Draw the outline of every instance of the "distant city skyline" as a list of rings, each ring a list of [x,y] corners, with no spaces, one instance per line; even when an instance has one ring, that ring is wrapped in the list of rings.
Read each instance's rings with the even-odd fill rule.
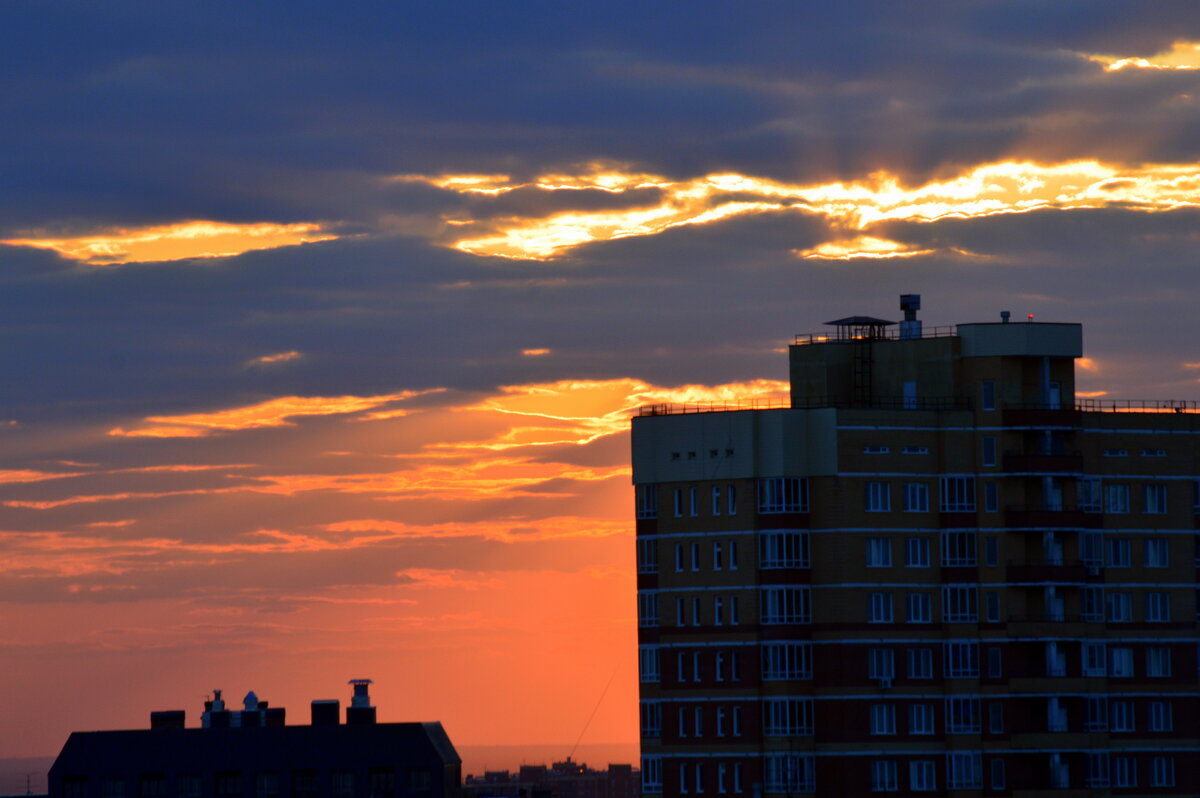
[[[1200,399],[1200,283],[1194,276],[1200,200],[1200,16],[1185,2],[728,4],[327,5],[48,3],[14,0],[0,10],[5,124],[0,137],[0,641],[0,757],[53,756],[73,729],[140,728],[147,708],[193,707],[210,689],[267,690],[278,705],[301,706],[317,685],[374,677],[382,722],[440,719],[457,745],[552,742],[586,743],[638,744],[634,536],[628,419],[644,403],[787,400],[782,348],[841,314],[896,318],[895,295],[922,293],[927,326],[999,316],[1084,324],[1079,397]]]

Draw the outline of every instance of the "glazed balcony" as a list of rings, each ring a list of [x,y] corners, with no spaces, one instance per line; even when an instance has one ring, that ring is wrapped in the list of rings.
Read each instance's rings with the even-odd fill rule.
[[[1023,583],[1061,583],[1082,582],[1088,573],[1088,566],[1080,561],[1047,562],[1043,560],[1035,561],[1010,561],[1006,568],[1006,578],[1008,582]]]

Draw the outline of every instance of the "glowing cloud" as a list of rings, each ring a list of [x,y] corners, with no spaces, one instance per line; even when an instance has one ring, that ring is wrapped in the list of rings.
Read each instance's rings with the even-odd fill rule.
[[[290,361],[301,358],[302,354],[297,351],[293,350],[285,352],[262,356],[248,361],[247,366],[251,367],[263,365],[268,365]]]
[[[249,251],[275,248],[335,239],[335,235],[323,231],[321,225],[312,223],[280,224],[265,223],[249,224],[236,224],[207,221],[189,221],[164,226],[110,229],[83,236],[64,238],[35,237],[0,240],[0,244],[50,249],[68,258],[92,265],[109,265],[136,262],[155,262],[231,256]]]
[[[844,260],[859,258],[901,258],[934,253],[935,250],[910,247],[898,242],[867,236],[859,236],[850,240],[842,240],[823,243],[811,249],[794,251],[798,256],[807,259]]]
[[[119,427],[109,430],[108,435],[127,437],[199,437],[216,432],[291,425],[290,419],[299,416],[318,416],[353,413],[369,410],[385,404],[418,396],[430,391],[405,391],[397,393],[375,396],[306,397],[292,396],[279,398],[256,404],[208,413],[171,416],[148,416],[145,421],[156,426],[130,430]]]
[[[499,195],[520,189],[554,192],[593,188],[619,194],[636,189],[653,189],[654,201],[623,209],[555,212],[541,217],[507,217],[493,223],[489,234],[455,238],[450,228],[445,245],[476,255],[538,260],[551,259],[589,242],[658,234],[676,227],[708,223],[737,216],[788,211],[824,216],[839,230],[865,231],[877,223],[894,220],[927,223],[949,218],[971,218],[1053,209],[1121,207],[1152,213],[1200,205],[1200,164],[1154,165],[1138,168],[1112,166],[1090,161],[1044,164],[1011,161],[982,165],[953,178],[906,188],[895,175],[879,173],[864,181],[806,185],[793,184],[737,174],[715,174],[679,182],[656,176],[585,167],[579,175],[549,175],[529,183],[509,183],[501,176],[403,176],[403,180],[426,183],[463,194]],[[903,257],[926,253],[899,243],[864,235],[827,243],[799,253],[806,258]]]
[[[532,348],[528,349],[523,349],[521,352],[522,355],[528,357],[535,357],[544,356],[550,354],[551,350],[547,348]]]
[[[1106,71],[1112,72],[1130,68],[1157,70],[1193,70],[1200,69],[1200,44],[1189,42],[1175,42],[1168,50],[1146,57],[1126,57],[1106,55],[1085,55],[1088,59],[1104,65]]]

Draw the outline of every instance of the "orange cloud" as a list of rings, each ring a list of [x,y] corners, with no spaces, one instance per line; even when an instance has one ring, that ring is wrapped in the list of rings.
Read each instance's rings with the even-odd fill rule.
[[[897,176],[880,171],[868,180],[809,185],[788,183],[738,174],[716,174],[680,181],[664,177],[625,172],[616,167],[586,166],[576,175],[548,175],[528,183],[512,183],[504,176],[403,176],[403,180],[426,183],[463,194],[498,195],[521,189],[551,192],[598,188],[618,195],[636,189],[652,189],[659,197],[651,203],[618,210],[564,211],[541,216],[509,217],[491,223],[490,234],[449,237],[445,245],[476,255],[539,260],[553,258],[586,243],[658,234],[683,225],[703,224],[737,216],[786,211],[822,215],[839,229],[865,231],[876,223],[893,220],[927,223],[948,218],[973,218],[1048,209],[1102,208],[1115,205],[1147,212],[1200,206],[1200,166],[1193,164],[1163,164],[1134,168],[1084,161],[1049,164],[1008,161],[977,166],[956,177],[907,188]],[[804,252],[817,257],[837,257],[846,250],[856,257],[894,257],[908,254],[902,245],[865,235]]]
[[[1105,71],[1112,72],[1128,69],[1171,70],[1193,70],[1200,69],[1200,44],[1180,41],[1172,44],[1171,48],[1147,57],[1126,57],[1107,55],[1084,55],[1090,60],[1104,65]]]
[[[151,416],[144,420],[150,424],[159,425],[130,430],[118,426],[108,431],[108,435],[126,437],[200,437],[216,432],[292,425],[290,419],[299,416],[318,416],[356,413],[390,403],[430,393],[435,391],[403,391],[398,393],[374,396],[306,397],[293,396],[277,398],[256,404],[207,413],[172,416]]]
[[[852,239],[827,242],[810,249],[794,251],[797,256],[807,259],[846,260],[861,258],[899,258],[930,254],[936,250],[905,246],[898,242],[867,236],[859,236]]]
[[[530,349],[524,349],[520,352],[523,356],[534,357],[544,356],[550,354],[551,350],[547,348],[532,348]]]
[[[92,265],[109,265],[133,262],[159,262],[185,259],[233,256],[250,251],[331,240],[339,237],[322,230],[321,225],[313,223],[279,224],[268,223],[238,224],[198,220],[160,226],[137,228],[113,228],[82,236],[62,238],[34,237],[0,240],[0,244],[50,249],[68,258]]]
[[[296,350],[267,355],[252,359],[247,364],[248,367],[286,362],[300,358],[303,355],[297,351]]]

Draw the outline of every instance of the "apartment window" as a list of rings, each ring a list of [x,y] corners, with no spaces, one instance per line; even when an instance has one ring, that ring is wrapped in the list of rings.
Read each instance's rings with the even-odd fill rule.
[[[680,794],[686,794],[689,792],[688,785],[688,765],[685,763],[679,763],[678,774],[679,772],[679,790]]]
[[[907,668],[907,678],[912,679],[933,679],[933,653],[931,648],[908,648],[906,652]]]
[[[758,479],[758,511],[765,514],[780,513],[809,512],[809,486],[807,478],[787,477],[773,477]]]
[[[932,704],[909,704],[908,711],[908,733],[912,735],[931,735],[935,733],[934,708]]]
[[[1003,734],[1004,730],[1004,707],[1002,703],[996,702],[991,702],[988,706],[988,725],[990,734]]]
[[[998,758],[993,758],[990,763],[991,773],[991,780],[990,785],[992,790],[1000,791],[1006,789],[1006,777],[1005,760]]]
[[[642,737],[654,738],[662,736],[662,704],[656,701],[640,701],[640,732]]]
[[[1108,621],[1112,623],[1126,623],[1132,621],[1132,598],[1130,593],[1126,592],[1111,592],[1107,594],[1108,617]]]
[[[729,655],[730,671],[730,679],[733,681],[740,681],[740,653],[736,650],[732,650]]]
[[[979,678],[979,643],[973,642],[944,642],[944,665],[946,678]]]
[[[889,792],[898,790],[898,766],[895,760],[873,760],[872,765],[872,792]]]
[[[942,588],[942,599],[943,621],[948,623],[961,622],[977,622],[978,618],[977,601],[977,589],[975,585],[947,585]]]
[[[719,486],[713,486],[711,489],[711,514],[714,516],[720,516],[722,508],[721,495],[721,490]]]
[[[878,481],[868,481],[865,485],[865,511],[870,512],[890,512],[890,483]]]
[[[1168,549],[1168,540],[1165,538],[1147,538],[1144,542],[1144,563],[1147,568],[1167,568],[1169,564]]]
[[[943,567],[956,567],[973,566],[977,565],[976,542],[976,533],[972,531],[941,531],[941,563]]]
[[[689,514],[693,517],[699,516],[699,508],[697,488],[693,487],[689,489]]]
[[[1170,604],[1170,594],[1166,592],[1149,592],[1145,594],[1146,610],[1145,617],[1147,622],[1169,622],[1171,619]]]
[[[931,595],[926,592],[913,592],[906,595],[906,622],[911,623],[931,623]]]
[[[1082,675],[1086,677],[1091,676],[1096,677],[1105,676],[1107,672],[1107,659],[1106,644],[1101,641],[1084,641],[1081,645],[1081,661]]]
[[[701,626],[701,601],[700,597],[693,597],[691,601],[692,605],[692,626]]]
[[[989,567],[997,567],[999,564],[999,539],[995,536],[988,536],[984,538],[985,546],[985,564]]]
[[[1101,481],[1097,478],[1082,478],[1077,480],[1077,506],[1080,511],[1087,512],[1101,512],[1103,507],[1101,487]]]
[[[1162,678],[1171,676],[1171,650],[1167,647],[1151,647],[1146,650],[1146,677]]]
[[[1104,788],[1110,785],[1109,751],[1092,751],[1086,753],[1087,768],[1084,783],[1086,787],[1097,788]]]
[[[766,753],[763,757],[765,792],[813,792],[815,788],[815,758],[811,755],[788,753]]]
[[[698,738],[703,736],[703,709],[700,705],[693,708],[694,730],[694,736]]]
[[[892,551],[891,540],[887,538],[866,538],[867,567],[890,567],[892,564]]]
[[[903,484],[904,492],[904,512],[928,512],[929,508],[929,495],[928,484],[923,482],[909,482]]]
[[[762,607],[761,612],[761,622],[765,625],[794,624],[811,624],[811,603],[810,588],[806,586],[782,586],[762,589],[761,594]]]
[[[981,383],[981,410],[996,410],[996,384],[994,380],[983,380]]]
[[[641,683],[656,683],[660,681],[660,653],[657,646],[649,645],[639,646],[639,678]]]
[[[875,735],[894,735],[896,731],[895,704],[889,703],[878,703],[870,705],[870,734]]]
[[[657,517],[657,484],[643,484],[635,487],[636,512],[639,519],[652,519]]]
[[[738,793],[742,793],[742,768],[743,766],[741,762],[735,762],[733,766],[733,792]]]
[[[656,592],[648,591],[638,591],[639,626],[644,627],[654,627],[658,625],[658,596]]]
[[[713,621],[714,625],[719,626],[724,624],[724,601],[722,597],[718,596],[713,599]]]
[[[987,649],[987,660],[988,678],[993,679],[997,679],[1002,678],[1003,674],[1002,659],[1002,649],[997,646],[992,646]]]
[[[734,706],[731,710],[731,719],[732,735],[739,738],[742,734],[741,717],[741,706]]]
[[[674,514],[677,518],[683,516],[683,494],[681,488],[675,488],[673,491],[673,502]]]
[[[722,543],[717,542],[712,543],[712,553],[713,571],[719,571],[723,569]]]
[[[720,761],[717,765],[717,780],[718,792],[723,794],[727,792],[727,765]]]
[[[946,734],[979,734],[979,698],[952,697],[946,699]]]
[[[1108,699],[1104,696],[1087,696],[1085,704],[1085,719],[1084,730],[1091,732],[1108,730]]]
[[[1000,594],[996,591],[989,591],[985,593],[985,603],[986,621],[990,623],[999,623],[1001,614],[1000,609]]]
[[[1115,700],[1110,702],[1110,732],[1130,732],[1135,731],[1135,722],[1133,702],[1125,700]]]
[[[1111,787],[1137,787],[1136,761],[1134,757],[1125,756],[1113,756],[1111,760]]]
[[[1148,704],[1149,726],[1149,730],[1153,732],[1169,732],[1173,731],[1173,717],[1172,704],[1168,701],[1153,701]]]
[[[738,596],[729,596],[729,624],[735,626],[739,624],[738,603]]]
[[[1126,449],[1112,448],[1103,449],[1103,457],[1124,457],[1128,456],[1128,452]]]
[[[764,681],[795,680],[806,680],[812,678],[812,645],[806,642],[774,642],[763,644],[761,649],[762,663],[762,677]]]
[[[928,538],[907,538],[905,542],[905,550],[906,558],[905,563],[906,567],[930,567],[930,542]]]
[[[929,449],[925,446],[905,446],[902,450],[902,454],[911,455],[925,455],[929,454]]]
[[[1144,513],[1149,514],[1165,514],[1167,511],[1167,492],[1165,484],[1145,484],[1143,487]]]
[[[880,445],[868,445],[870,446],[865,446],[863,450],[864,454],[888,454],[890,451],[889,447]]]
[[[1133,676],[1133,652],[1132,647],[1116,646],[1109,649],[1109,677],[1116,678],[1129,678]]]
[[[691,556],[690,561],[691,570],[694,572],[700,571],[700,544],[697,542],[691,544],[690,551]]]
[[[279,780],[278,773],[274,771],[265,771],[257,774],[255,780],[256,795],[265,798],[269,796],[275,796],[279,794]],[[162,795],[166,795],[165,790],[155,794]],[[146,795],[144,788],[143,795]]]
[[[983,466],[988,467],[996,466],[997,461],[996,438],[991,436],[984,436],[981,440],[981,462]]]
[[[942,476],[940,480],[940,508],[942,512],[974,512],[976,508],[975,503],[975,479],[971,476]]]
[[[717,706],[715,710],[715,726],[716,736],[721,737],[725,737],[725,728],[726,710],[724,706]]]
[[[1107,484],[1104,486],[1105,508],[1105,512],[1111,514],[1124,514],[1130,512],[1130,493],[1129,486],[1125,484]]]
[[[957,789],[981,789],[982,784],[981,773],[981,754],[977,752],[949,752],[947,756],[947,787],[952,790]]]
[[[676,601],[676,626],[686,626],[686,620],[685,599],[677,596]]]
[[[736,515],[737,508],[736,495],[736,490],[734,485],[731,484],[726,487],[726,513],[731,516]]]
[[[909,780],[910,790],[918,792],[923,791],[933,791],[937,790],[936,779],[936,764],[934,760],[909,760]]]
[[[1175,762],[1174,757],[1168,756],[1153,756],[1151,762],[1152,767],[1151,776],[1151,786],[1158,787],[1171,787],[1175,786]]]
[[[1105,596],[1103,587],[1095,586],[1084,586],[1081,591],[1082,616],[1084,621],[1091,622],[1099,622],[1104,620],[1105,614]]]
[[[1107,540],[1107,563],[1109,567],[1130,567],[1132,563],[1131,560],[1131,543],[1129,538],[1111,538]]]
[[[653,539],[637,541],[637,568],[639,573],[657,573],[657,541]]]
[[[688,716],[687,707],[679,705],[677,714],[678,718],[678,735],[680,738],[684,738],[688,737]]]
[[[875,592],[869,594],[869,603],[868,622],[873,623],[893,623],[893,609],[892,594],[884,592]]]
[[[661,755],[642,755],[641,760],[641,767],[642,789],[643,793],[662,793],[662,778]]]
[[[984,512],[999,512],[998,485],[995,481],[984,482]]]
[[[1101,530],[1085,530],[1081,533],[1080,542],[1080,554],[1082,563],[1087,566],[1100,567],[1103,563],[1103,538]]]
[[[764,735],[769,736],[813,735],[813,699],[786,697],[783,698],[767,698],[763,700]]]
[[[1064,644],[1057,641],[1052,640],[1045,643],[1045,657],[1046,675],[1050,677],[1064,677],[1067,675],[1066,670],[1066,653],[1064,649]]]
[[[773,531],[760,534],[760,567],[764,569],[789,568],[808,568],[810,564],[809,547],[809,533],[800,531]]]
[[[687,663],[686,654],[682,652],[677,652],[677,681],[683,683],[687,678],[687,672],[686,665]]]
[[[1151,449],[1147,448],[1141,450],[1140,455],[1143,457],[1166,457],[1166,450],[1161,448],[1157,449]]]
[[[683,544],[678,543],[674,545],[675,563],[675,572],[681,572],[684,570],[684,563]]]
[[[868,650],[868,676],[872,679],[893,679],[895,671],[894,651],[888,648],[874,647]]]

